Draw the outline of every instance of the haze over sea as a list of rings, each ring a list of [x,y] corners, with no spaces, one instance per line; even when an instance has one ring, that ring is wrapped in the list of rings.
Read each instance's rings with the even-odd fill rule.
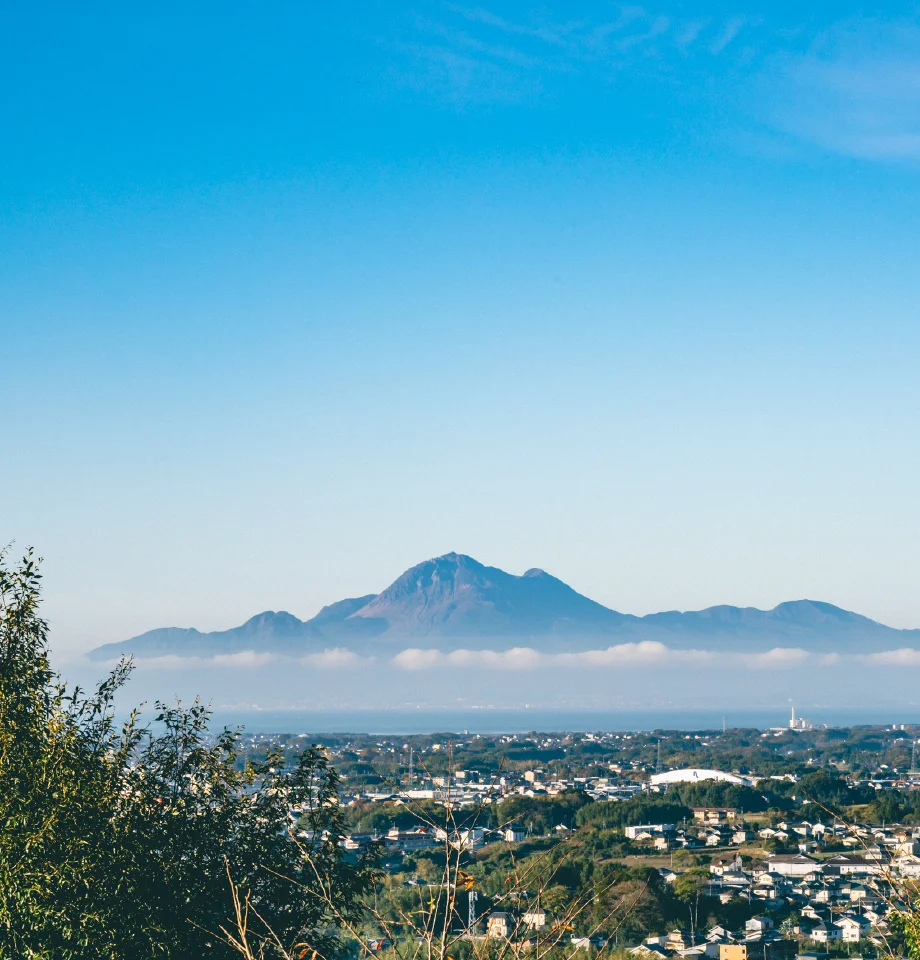
[[[505,709],[486,708],[466,710],[288,710],[247,711],[243,710],[217,710],[214,714],[215,725],[244,726],[248,733],[289,734],[363,733],[376,734],[475,733],[487,734],[570,731],[627,731],[676,730],[692,731],[721,729],[724,718],[727,727],[766,729],[787,724],[789,716],[780,710],[757,710],[720,713],[716,710],[677,709],[605,711],[597,710]],[[809,709],[807,718],[814,723],[837,727],[864,725],[920,723],[920,707],[909,708],[884,708],[830,707]]]

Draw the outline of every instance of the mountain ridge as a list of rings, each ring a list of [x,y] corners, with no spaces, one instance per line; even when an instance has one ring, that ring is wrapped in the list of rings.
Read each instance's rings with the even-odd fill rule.
[[[208,657],[250,650],[298,656],[341,647],[363,655],[397,651],[411,645],[435,649],[506,649],[513,646],[529,646],[546,653],[583,651],[622,643],[655,640],[676,648],[699,647],[724,651],[754,652],[780,646],[800,646],[813,652],[870,652],[920,642],[920,630],[899,630],[823,601],[786,601],[769,610],[723,604],[696,611],[664,611],[640,617],[615,611],[583,595],[536,566],[519,576],[480,563],[468,555],[449,553],[412,566],[378,594],[340,600],[323,607],[314,617],[303,621],[286,611],[263,611],[236,628],[205,633],[194,628],[160,627],[124,641],[102,645],[88,654],[100,661],[128,654],[143,657],[175,655]]]

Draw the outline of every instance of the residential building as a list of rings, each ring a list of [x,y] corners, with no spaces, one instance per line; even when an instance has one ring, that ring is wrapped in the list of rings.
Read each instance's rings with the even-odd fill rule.
[[[509,939],[514,927],[514,922],[510,913],[506,912],[494,912],[489,915],[487,925],[487,937]]]
[[[718,960],[747,960],[747,947],[742,944],[735,944],[721,943],[719,946]]]

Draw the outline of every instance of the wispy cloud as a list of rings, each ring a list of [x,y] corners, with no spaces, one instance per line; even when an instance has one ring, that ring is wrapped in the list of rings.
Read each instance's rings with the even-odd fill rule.
[[[706,20],[695,20],[684,24],[675,30],[675,44],[682,49],[689,47],[695,42],[708,23]]]
[[[508,102],[545,92],[549,77],[579,71],[598,82],[608,82],[631,63],[652,63],[680,54],[685,62],[688,49],[701,37],[707,40],[700,50],[722,55],[748,21],[737,15],[714,27],[704,20],[676,21],[667,10],[650,10],[638,5],[622,5],[610,20],[587,17],[570,20],[535,14],[528,19],[511,20],[482,6],[444,4],[442,17],[416,17],[413,21],[415,36],[385,42],[390,49],[406,56],[407,62],[393,68],[393,75],[435,96],[446,96],[458,102],[494,100]]]
[[[739,16],[731,19],[726,22],[717,36],[709,46],[710,53],[718,54],[727,48],[738,35],[745,23],[745,18]]]
[[[635,33],[619,41],[617,45],[618,49],[623,50],[627,50],[633,47],[641,45],[660,37],[668,31],[671,22],[669,18],[662,15],[653,18],[648,24],[645,30],[639,33]]]
[[[472,8],[456,4],[447,4],[447,8],[469,21],[492,27],[500,31],[539,39],[547,43],[559,45],[564,44],[566,34],[570,33],[575,25],[544,25],[540,24],[530,25],[515,23],[499,16],[481,7]]]
[[[824,31],[804,54],[779,59],[773,70],[763,80],[773,124],[798,138],[839,153],[871,159],[902,160],[920,158],[920,25],[915,20],[891,22],[856,18]]]

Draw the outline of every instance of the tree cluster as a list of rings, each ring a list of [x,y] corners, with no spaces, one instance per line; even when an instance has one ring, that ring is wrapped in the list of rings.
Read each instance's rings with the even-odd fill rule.
[[[330,899],[338,912],[354,911],[375,877],[371,856],[347,864],[338,842],[345,828],[337,802],[337,778],[322,752],[311,748],[289,763],[274,753],[258,764],[240,760],[235,732],[208,733],[208,711],[200,704],[159,708],[151,726],[144,726],[135,712],[125,723],[117,723],[113,698],[130,674],[130,665],[122,662],[93,695],[66,689],[49,666],[46,624],[39,614],[40,573],[30,554],[13,568],[0,556],[0,956],[41,960],[97,960],[156,957],[196,960],[237,955],[228,938],[235,924],[234,892],[254,918],[253,936],[265,956],[278,955],[298,944],[330,957],[337,949]],[[291,830],[290,810],[300,812],[300,836]]]

